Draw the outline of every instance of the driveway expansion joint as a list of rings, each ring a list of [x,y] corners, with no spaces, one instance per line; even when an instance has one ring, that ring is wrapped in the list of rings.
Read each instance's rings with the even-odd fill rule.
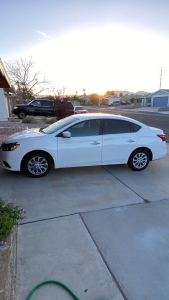
[[[144,198],[137,193],[127,185],[121,180],[116,176],[109,171],[103,166],[101,167],[111,175],[113,176],[120,182],[134,193],[138,196],[143,199],[144,202]]]
[[[118,288],[124,299],[125,300],[129,300],[126,296],[116,277],[110,268],[107,262],[102,254],[102,253],[96,242],[87,226],[84,220],[82,215],[81,214],[80,212],[80,216],[85,227],[93,242],[95,246],[103,261],[112,277]]]

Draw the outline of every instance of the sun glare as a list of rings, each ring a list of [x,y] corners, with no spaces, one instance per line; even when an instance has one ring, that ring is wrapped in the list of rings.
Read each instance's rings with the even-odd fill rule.
[[[109,90],[117,89],[122,90],[126,89],[131,91],[145,90],[149,91],[158,89],[159,71],[162,65],[169,70],[168,55],[169,49],[169,45],[168,41],[154,33],[147,32],[136,29],[128,28],[124,26],[115,25],[100,28],[81,30],[67,33],[60,37],[52,37],[48,39],[44,39],[44,42],[35,46],[27,52],[27,57],[31,55],[36,62],[36,67],[46,73],[50,77],[55,87],[59,89],[66,85],[67,88],[66,93],[76,93],[82,94],[84,87],[87,93],[98,93],[102,94]]]

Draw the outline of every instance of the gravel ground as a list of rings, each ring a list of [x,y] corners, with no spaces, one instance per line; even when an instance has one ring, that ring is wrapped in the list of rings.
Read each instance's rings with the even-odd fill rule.
[[[44,121],[40,121],[34,124],[26,123],[17,122],[13,122],[9,121],[3,122],[0,121],[0,146],[3,140],[4,140],[10,135],[16,132],[22,131],[22,130],[30,128],[36,128],[46,126],[48,125],[43,122]]]

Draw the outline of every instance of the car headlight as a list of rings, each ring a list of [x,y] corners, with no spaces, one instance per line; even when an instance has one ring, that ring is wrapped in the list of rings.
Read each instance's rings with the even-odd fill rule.
[[[17,143],[10,143],[8,144],[2,144],[1,146],[1,150],[4,151],[12,151],[19,147],[21,145]]]
[[[13,109],[18,109],[18,106],[14,106]]]

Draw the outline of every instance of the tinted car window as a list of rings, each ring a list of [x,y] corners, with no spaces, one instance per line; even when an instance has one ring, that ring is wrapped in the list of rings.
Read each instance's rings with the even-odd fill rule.
[[[78,107],[79,106],[75,106],[75,110],[83,110],[84,108],[82,106]]]
[[[34,101],[31,103],[33,106],[41,106],[41,101],[36,101],[38,100]]]
[[[82,122],[81,122],[73,126],[68,129],[71,134],[72,137],[89,136],[95,136],[100,134],[100,120],[90,120]]]
[[[113,120],[107,119],[106,121],[105,119],[103,131],[104,136],[106,134],[117,134],[128,133],[134,130],[131,130],[130,123],[127,121],[120,120],[114,119]]]
[[[130,122],[130,126],[131,126],[133,132],[136,132],[140,130],[141,128],[141,126],[137,124]]]
[[[40,103],[42,103],[42,106],[49,107],[51,107],[53,105],[51,101],[45,100],[44,100]]]

